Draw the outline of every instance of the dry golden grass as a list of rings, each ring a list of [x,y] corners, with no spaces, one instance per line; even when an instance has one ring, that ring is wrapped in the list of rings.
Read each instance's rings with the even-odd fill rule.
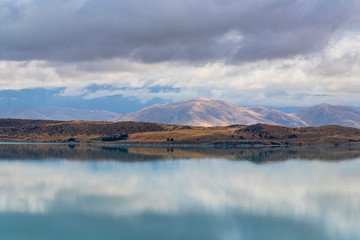
[[[199,127],[138,122],[120,122],[116,123],[110,122],[68,121],[16,120],[18,119],[0,119],[0,141],[50,142],[65,142],[69,141],[84,142],[100,142],[100,138],[108,135],[127,134],[129,138],[115,142],[138,143],[183,144],[215,144],[224,145],[263,144],[267,145],[288,144],[349,144],[360,143],[360,129],[337,126],[331,126],[292,128],[272,125],[260,124],[245,126],[244,125],[223,127]]]

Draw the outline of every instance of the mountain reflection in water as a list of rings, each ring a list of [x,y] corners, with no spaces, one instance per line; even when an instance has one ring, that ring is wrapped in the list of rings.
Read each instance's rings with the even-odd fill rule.
[[[262,147],[240,148],[233,148],[227,149],[223,148],[201,147],[144,147],[138,146],[126,147],[119,145],[96,145],[74,144],[0,144],[0,160],[43,160],[60,159],[84,161],[94,161],[109,160],[130,162],[135,161],[150,161],[176,159],[192,159],[213,158],[211,159],[223,158],[229,160],[246,160],[257,163],[262,163],[274,161],[279,161],[291,159],[300,159],[330,161],[339,161],[353,159],[360,157],[360,146],[300,146],[278,147]]]
[[[338,239],[360,239],[359,221],[360,217],[360,149],[352,146],[324,147],[293,147],[234,149],[190,148],[156,148],[107,146],[101,145],[0,144],[0,239],[210,239]]]

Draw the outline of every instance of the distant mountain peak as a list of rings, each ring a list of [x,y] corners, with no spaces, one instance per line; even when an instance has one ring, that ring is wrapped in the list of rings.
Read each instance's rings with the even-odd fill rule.
[[[313,106],[330,106],[334,105],[335,106],[334,104],[325,103],[321,103]]]
[[[198,97],[196,98],[191,99],[188,101],[210,101],[215,99],[209,99]]]
[[[294,115],[295,115],[306,122],[311,126],[330,125],[339,125],[360,128],[360,111],[351,107],[342,105],[338,105],[323,103],[313,106],[306,109],[295,112]]]
[[[198,98],[166,104],[160,104],[145,108],[137,112],[127,114],[122,117],[116,119],[113,121],[143,121],[170,124],[192,125],[205,126],[220,126],[240,124],[246,125],[259,123],[276,124],[284,125],[293,127],[306,126],[306,124],[297,117],[291,114],[287,114],[282,112],[259,107],[255,108],[247,108],[230,103],[222,100]],[[262,111],[257,111],[261,108]]]
[[[222,100],[199,98],[165,104],[160,104],[148,107],[137,112],[127,114],[114,120],[116,121],[138,121],[153,122],[171,124],[210,126],[219,126],[240,124],[245,125],[260,123],[287,126],[291,127],[327,125],[327,124],[348,126],[353,127],[360,127],[360,111],[347,106],[336,105],[325,103],[319,104],[297,112],[291,113],[286,113],[276,110],[270,109],[260,106],[244,107],[235,105],[231,103]]]
[[[336,104],[322,103],[320,104],[314,105],[307,108],[323,107],[327,108],[328,107],[335,107],[348,108],[352,108],[349,106]]]

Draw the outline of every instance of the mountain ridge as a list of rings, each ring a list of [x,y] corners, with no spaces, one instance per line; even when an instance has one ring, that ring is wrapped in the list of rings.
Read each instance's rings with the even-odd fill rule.
[[[332,125],[338,125],[351,127],[360,128],[360,111],[351,107],[342,105],[335,105],[324,103],[315,105],[303,110],[297,111],[294,114],[305,121],[311,126]]]
[[[78,109],[66,107],[48,107],[41,106],[37,107],[21,107],[13,108],[0,112],[0,118],[26,119],[52,120],[62,120],[66,121],[73,120],[101,121],[110,121],[115,118],[122,116],[122,114],[115,113],[107,111],[101,110],[94,110]]]
[[[360,110],[355,109],[348,106],[339,105],[335,105],[324,103],[306,108],[292,113],[288,113],[259,106],[244,107],[220,100],[207,99],[201,98],[196,98],[189,100],[164,104],[157,104],[143,109],[133,113],[129,113],[113,120],[114,122],[123,121],[136,121],[153,122],[167,124],[174,124],[200,126],[221,126],[241,124],[246,125],[261,123],[291,127],[299,127],[329,125],[337,125],[360,128]]]
[[[324,103],[316,105],[290,113],[286,113],[281,111],[260,106],[255,106],[245,107],[236,105],[226,101],[201,98],[197,98],[184,101],[175,102],[164,104],[156,104],[142,109],[136,112],[130,113],[124,115],[107,111],[54,107],[22,107],[14,108],[0,112],[0,118],[27,119],[60,120],[66,121],[73,120],[98,121],[129,121],[152,122],[166,124],[197,126],[203,126],[207,127],[216,126],[241,125],[250,125],[260,123],[292,127],[300,127],[330,125],[337,125],[360,128],[360,110],[348,106],[328,104]]]
[[[141,121],[154,122],[166,124],[179,124],[184,125],[207,126],[221,126],[234,124],[238,123],[237,119],[242,119],[242,123],[247,125],[262,122],[270,124],[274,124],[272,122],[262,118],[259,114],[240,106],[235,105],[224,101],[199,98],[179,102],[175,102],[166,104],[157,104],[143,109],[137,112],[127,114],[115,120],[116,121]]]

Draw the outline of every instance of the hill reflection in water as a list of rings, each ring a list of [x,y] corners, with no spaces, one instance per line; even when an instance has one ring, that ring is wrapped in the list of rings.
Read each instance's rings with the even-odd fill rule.
[[[276,161],[281,161],[293,159],[331,161],[340,161],[354,159],[360,157],[360,146],[300,146],[278,147],[262,147],[240,148],[233,148],[229,149],[206,147],[151,147],[133,146],[127,147],[119,145],[93,145],[71,144],[17,144],[5,143],[0,145],[0,160],[43,160],[62,159],[80,161],[101,161],[108,160],[129,162],[150,161],[170,160],[181,159],[194,159],[211,158],[233,160],[244,160],[256,163],[264,163]]]
[[[355,147],[344,146],[334,147],[293,147],[233,149],[198,148],[164,148],[126,147],[102,145],[10,144],[0,144],[0,239],[50,239],[54,240],[139,239],[159,240],[196,239],[217,240],[240,239],[274,240],[285,239],[347,240],[360,239],[359,221],[360,215],[360,150]]]

